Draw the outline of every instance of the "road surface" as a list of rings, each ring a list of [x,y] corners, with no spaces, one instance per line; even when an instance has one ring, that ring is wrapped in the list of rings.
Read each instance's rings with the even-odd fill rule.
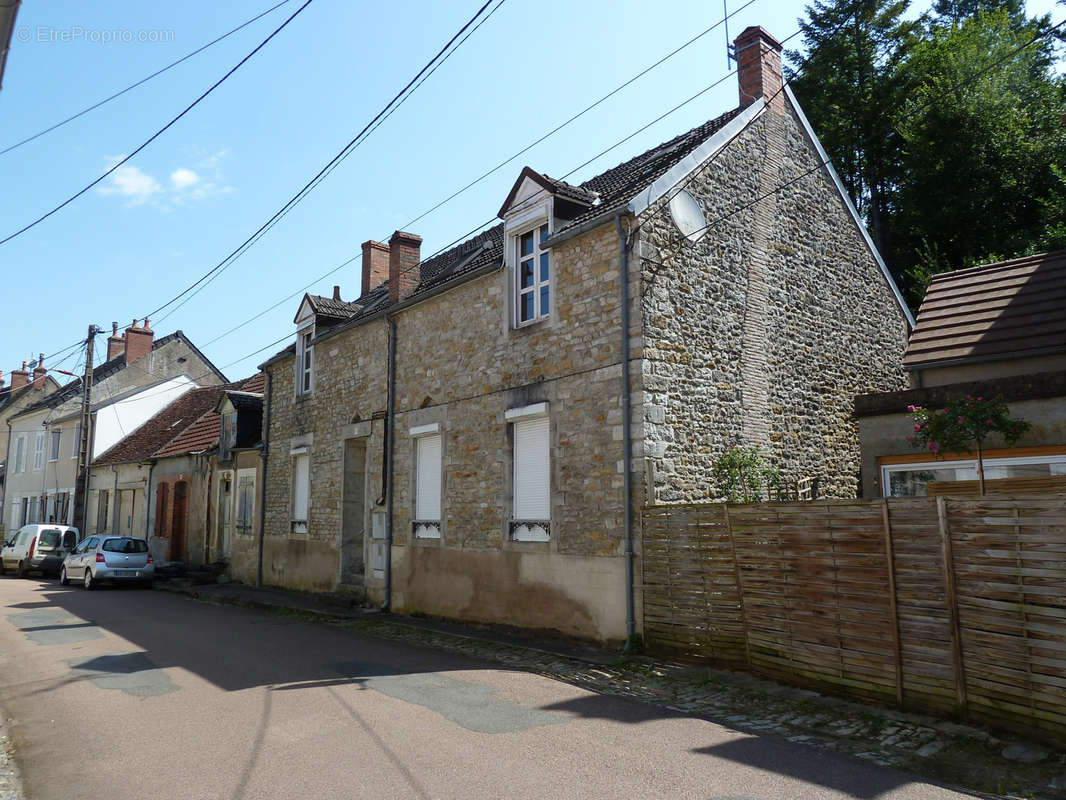
[[[915,781],[896,771],[769,736],[752,736],[712,722],[619,698],[599,695],[547,678],[470,661],[455,655],[379,640],[350,631],[243,609],[202,604],[174,594],[108,586],[92,593],[49,580],[0,578],[0,706],[15,741],[28,800],[131,799],[349,798],[416,799],[692,798],[702,800],[760,800],[852,798],[943,800],[968,796]]]

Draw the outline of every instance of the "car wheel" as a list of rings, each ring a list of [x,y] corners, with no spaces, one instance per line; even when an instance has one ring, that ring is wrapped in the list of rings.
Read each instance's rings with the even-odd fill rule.
[[[69,585],[69,581],[67,573],[65,566],[61,568],[59,579],[62,586]]]
[[[91,591],[96,588],[96,583],[93,578],[90,568],[86,568],[83,580],[83,584],[85,589]]]
[[[26,561],[20,561],[17,569],[17,573],[20,578],[24,578],[28,577],[29,571],[25,562]]]
[[[6,573],[6,569],[4,565],[2,560],[0,560],[0,575],[4,575]]]

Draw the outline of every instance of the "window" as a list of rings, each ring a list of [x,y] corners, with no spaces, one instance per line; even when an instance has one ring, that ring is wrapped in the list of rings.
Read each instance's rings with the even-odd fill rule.
[[[37,523],[40,519],[41,502],[39,497],[26,498],[27,506],[27,513],[26,524],[30,524]]]
[[[169,537],[168,522],[169,485],[163,482],[158,482],[156,490],[155,531],[156,537]]]
[[[414,535],[418,538],[440,538],[441,534],[440,522],[441,516],[441,471],[442,439],[436,425],[432,425],[430,432],[415,437],[415,484]]]
[[[541,247],[548,236],[548,225],[544,224],[537,228],[526,232],[515,237],[516,254],[517,324],[523,325],[545,318],[549,315],[551,303],[550,278],[550,251]]]
[[[59,458],[61,438],[61,430],[56,430],[51,433],[51,445],[49,461],[57,461]]]
[[[550,423],[545,402],[534,406],[509,411],[508,416],[513,422],[513,508],[511,528],[512,539],[520,541],[548,541],[550,528]]]
[[[21,473],[26,471],[27,441],[26,435],[19,435],[16,440],[16,449],[14,469],[15,473]]]
[[[309,471],[309,456],[307,452],[293,454],[292,465],[292,490],[291,521],[293,533],[307,533],[308,529],[309,489],[310,476]]]
[[[296,395],[302,395],[309,394],[313,387],[313,346],[311,342],[314,334],[313,327],[309,327],[298,333],[296,358]]]
[[[237,412],[227,414],[222,414],[220,421],[221,426],[219,460],[222,461],[229,461],[232,456],[232,450],[236,447],[237,427]]]
[[[35,435],[34,462],[33,471],[39,471],[43,468],[45,444],[45,431],[38,431]]]
[[[254,469],[238,471],[237,486],[237,516],[236,523],[238,535],[251,535],[254,518],[256,473]]]
[[[882,467],[882,491],[885,496],[894,497],[926,496],[928,484],[935,482],[976,481],[978,477],[978,465],[975,459],[894,464]],[[1046,456],[1024,457],[984,458],[985,478],[989,480],[1015,478],[1048,477],[1054,475],[1066,475],[1066,455],[1050,455]]]
[[[74,460],[78,458],[81,439],[81,422],[75,424],[72,445],[72,454],[71,456]]]

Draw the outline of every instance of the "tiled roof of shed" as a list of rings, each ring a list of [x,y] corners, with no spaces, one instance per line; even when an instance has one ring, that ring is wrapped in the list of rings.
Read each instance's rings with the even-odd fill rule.
[[[154,457],[158,458],[176,455],[207,452],[217,446],[220,434],[220,415],[215,412],[213,403],[211,409],[205,412],[172,441],[154,453]]]
[[[94,460],[93,465],[113,464],[150,459],[162,447],[180,435],[209,409],[213,409],[223,391],[223,387],[192,388]]]
[[[905,367],[916,368],[936,363],[1025,356],[1066,350],[1066,250],[1021,258],[937,275],[932,279],[918,314],[916,324],[903,360]]]

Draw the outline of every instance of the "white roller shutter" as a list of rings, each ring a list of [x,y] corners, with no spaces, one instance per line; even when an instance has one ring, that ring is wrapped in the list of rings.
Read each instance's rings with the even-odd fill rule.
[[[439,434],[416,437],[416,487],[415,519],[427,521],[439,521],[441,514],[441,436]]]
[[[549,419],[546,415],[527,419],[519,419],[514,421],[514,520],[548,520],[550,516],[550,466]]]
[[[292,520],[306,522],[308,518],[309,476],[309,455],[301,454],[294,457],[293,462],[293,497]]]

